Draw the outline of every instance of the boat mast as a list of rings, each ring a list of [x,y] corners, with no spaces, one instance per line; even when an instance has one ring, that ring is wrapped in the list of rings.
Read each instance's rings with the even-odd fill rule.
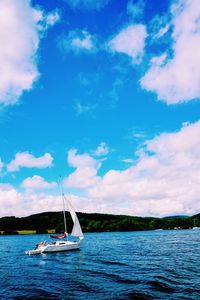
[[[65,209],[65,197],[64,193],[61,179],[62,179],[60,175],[60,183],[59,181],[60,184],[62,197],[63,203],[63,211],[64,225],[64,232],[67,232],[66,220]]]
[[[63,204],[63,210],[64,224],[64,229],[65,231],[63,232],[67,232],[66,221],[65,208],[65,200],[63,195],[62,194]]]

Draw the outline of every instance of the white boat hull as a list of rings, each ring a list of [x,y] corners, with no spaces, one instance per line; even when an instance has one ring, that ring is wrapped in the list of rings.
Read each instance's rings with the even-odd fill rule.
[[[41,254],[41,250],[39,249],[35,249],[33,250],[29,250],[25,251],[25,254],[30,255],[34,255]]]
[[[48,244],[45,245],[38,248],[39,249],[29,250],[25,251],[25,254],[29,255],[33,255],[45,253],[61,252],[66,251],[74,250],[79,249],[81,244],[80,241],[76,242],[66,241],[58,241],[60,242],[55,242]]]
[[[72,250],[79,249],[80,247],[80,242],[73,242],[67,241],[65,242],[56,242],[51,244],[47,244],[43,251],[41,252],[44,253],[59,252]]]

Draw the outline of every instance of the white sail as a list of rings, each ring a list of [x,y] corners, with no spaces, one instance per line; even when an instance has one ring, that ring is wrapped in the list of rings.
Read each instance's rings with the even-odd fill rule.
[[[79,237],[81,239],[85,238],[84,237],[79,221],[75,211],[72,205],[69,200],[70,199],[68,199],[64,196],[66,201],[67,201],[68,206],[70,214],[72,218],[74,224],[73,225],[72,231],[71,234],[72,236]]]

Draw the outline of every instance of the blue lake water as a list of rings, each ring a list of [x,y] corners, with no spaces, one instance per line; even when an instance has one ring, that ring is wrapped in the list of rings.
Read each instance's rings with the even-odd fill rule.
[[[85,239],[81,249],[76,251],[50,254],[44,254],[36,256],[27,256],[23,254],[25,250],[33,248],[37,242],[48,239],[47,235],[7,236],[0,236],[0,299],[107,299],[200,299],[200,230],[178,230],[176,231],[152,231],[117,233],[91,233],[85,234]]]

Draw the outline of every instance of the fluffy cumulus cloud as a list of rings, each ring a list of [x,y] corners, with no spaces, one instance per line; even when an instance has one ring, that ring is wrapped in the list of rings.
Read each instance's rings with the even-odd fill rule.
[[[72,31],[70,31],[67,36],[62,36],[59,42],[59,45],[62,50],[63,51],[67,52],[71,51],[75,53],[76,54],[80,54],[81,52],[88,53],[92,53],[96,51],[95,39],[90,33],[85,30],[80,31],[74,30]]]
[[[66,2],[74,9],[81,9],[92,10],[96,10],[98,11],[102,9],[107,5],[110,0],[63,0]]]
[[[62,204],[61,200],[58,196],[54,196],[43,193],[35,193],[30,191],[23,193],[17,190],[12,186],[8,184],[0,184],[0,204],[1,206],[0,217],[5,216],[25,216],[36,213],[40,212],[51,211],[58,211],[62,210]]]
[[[158,99],[170,104],[174,104],[189,101],[200,97],[200,74],[199,70],[200,66],[200,54],[198,50],[200,46],[200,9],[199,0],[180,0],[171,6],[171,13],[173,29],[172,38],[173,40],[171,52],[164,53],[159,57],[155,57],[151,60],[149,69],[141,80],[141,85],[144,89],[157,93]],[[164,33],[169,28],[163,28]],[[163,35],[163,32],[159,33]]]
[[[121,31],[110,41],[108,45],[109,47],[112,51],[122,53],[127,55],[131,57],[134,64],[136,64],[140,63],[143,56],[145,44],[145,40],[147,36],[147,34],[145,26],[141,24],[136,24],[138,25],[133,24],[135,25],[130,25]]]
[[[8,184],[0,184],[0,202],[1,208],[0,213],[0,217],[7,216],[26,216],[37,213],[41,212],[54,211],[62,211],[62,200],[61,195],[50,195],[52,194],[37,191],[37,193],[33,190],[27,190],[24,192],[20,192],[13,187],[12,185]],[[66,195],[69,197],[72,204],[76,211],[90,212],[94,212],[94,202],[90,199],[73,195]]]
[[[96,186],[89,190],[90,197],[104,199],[109,202],[117,201],[117,206],[121,207],[121,212],[138,215],[145,215],[164,216],[172,214],[192,214],[200,211],[200,206],[199,198],[200,192],[200,187],[199,183],[200,177],[200,155],[198,150],[200,145],[200,122],[183,126],[179,132],[163,134],[147,142],[145,148],[139,152],[138,162],[133,166],[123,171],[118,171],[112,170],[108,172]]]
[[[12,172],[17,171],[21,168],[23,167],[26,168],[44,168],[52,166],[52,163],[53,159],[51,155],[52,154],[46,153],[40,157],[36,157],[28,152],[20,152],[15,155],[15,159],[10,162],[7,166],[7,168],[8,172]]]
[[[73,149],[68,151],[68,164],[73,167],[77,169],[67,177],[64,181],[64,185],[68,187],[83,188],[87,188],[94,185],[98,182],[100,178],[97,176],[97,172],[101,165],[101,162],[95,159],[91,156],[88,154],[77,154],[77,149]]]
[[[199,200],[200,188],[199,182],[200,178],[200,155],[198,150],[200,146],[200,121],[193,124],[185,123],[179,131],[171,133],[165,133],[145,142],[142,147],[138,152],[138,157],[137,161],[131,161],[132,165],[122,171],[116,170],[111,170],[101,177],[98,174],[98,170],[101,166],[102,161],[100,162],[87,154],[78,155],[76,150],[70,150],[68,154],[68,163],[77,169],[65,179],[65,187],[81,188],[84,189],[86,197],[85,204],[90,211],[97,212],[96,206],[99,212],[134,215],[142,215],[163,216],[177,214],[194,214],[200,211],[200,204]]]
[[[86,197],[84,203],[89,211],[97,212],[98,206],[98,212],[148,216],[164,216],[178,214],[194,214],[200,212],[200,203],[199,199],[200,191],[200,154],[198,150],[200,146],[200,121],[193,124],[185,123],[179,131],[171,133],[164,133],[150,140],[146,141],[137,153],[138,157],[137,160],[131,160],[131,165],[123,170],[110,170],[102,177],[98,175],[98,171],[102,163],[87,154],[78,155],[76,150],[70,150],[68,154],[68,163],[76,169],[64,181],[65,188],[80,188],[84,190]],[[78,204],[82,207],[82,203],[80,198]]]
[[[156,137],[152,140],[146,141],[144,149],[138,152],[138,161],[133,165],[123,171],[111,170],[105,174],[97,184],[88,190],[88,196],[113,208],[113,212],[123,213],[135,215],[144,215],[163,216],[177,214],[193,214],[200,211],[200,203],[199,199],[200,191],[200,187],[199,183],[200,177],[200,155],[198,150],[200,146],[200,121],[196,123],[183,126],[180,131],[173,133],[166,133]]]
[[[34,82],[38,79],[39,75],[37,64],[37,53],[39,46],[40,38],[49,25],[53,25],[58,19],[58,15],[52,14],[45,16],[43,12],[39,9],[33,8],[28,0],[22,0],[18,1],[12,0],[0,0],[0,7],[0,64],[1,68],[0,85],[0,105],[7,106],[16,103],[23,92],[32,89]]]
[[[3,216],[9,216],[15,214],[16,214],[17,216],[18,212],[23,215],[23,213],[25,213],[24,209],[18,205],[22,204],[22,198],[20,193],[11,186],[8,184],[0,184],[0,197],[1,211],[0,215]],[[19,209],[20,211],[20,212],[18,211]]]
[[[32,189],[41,190],[48,189],[56,187],[56,182],[50,182],[45,181],[43,177],[36,175],[32,176],[34,177],[29,177],[24,180],[21,185],[23,188],[28,189]]]

